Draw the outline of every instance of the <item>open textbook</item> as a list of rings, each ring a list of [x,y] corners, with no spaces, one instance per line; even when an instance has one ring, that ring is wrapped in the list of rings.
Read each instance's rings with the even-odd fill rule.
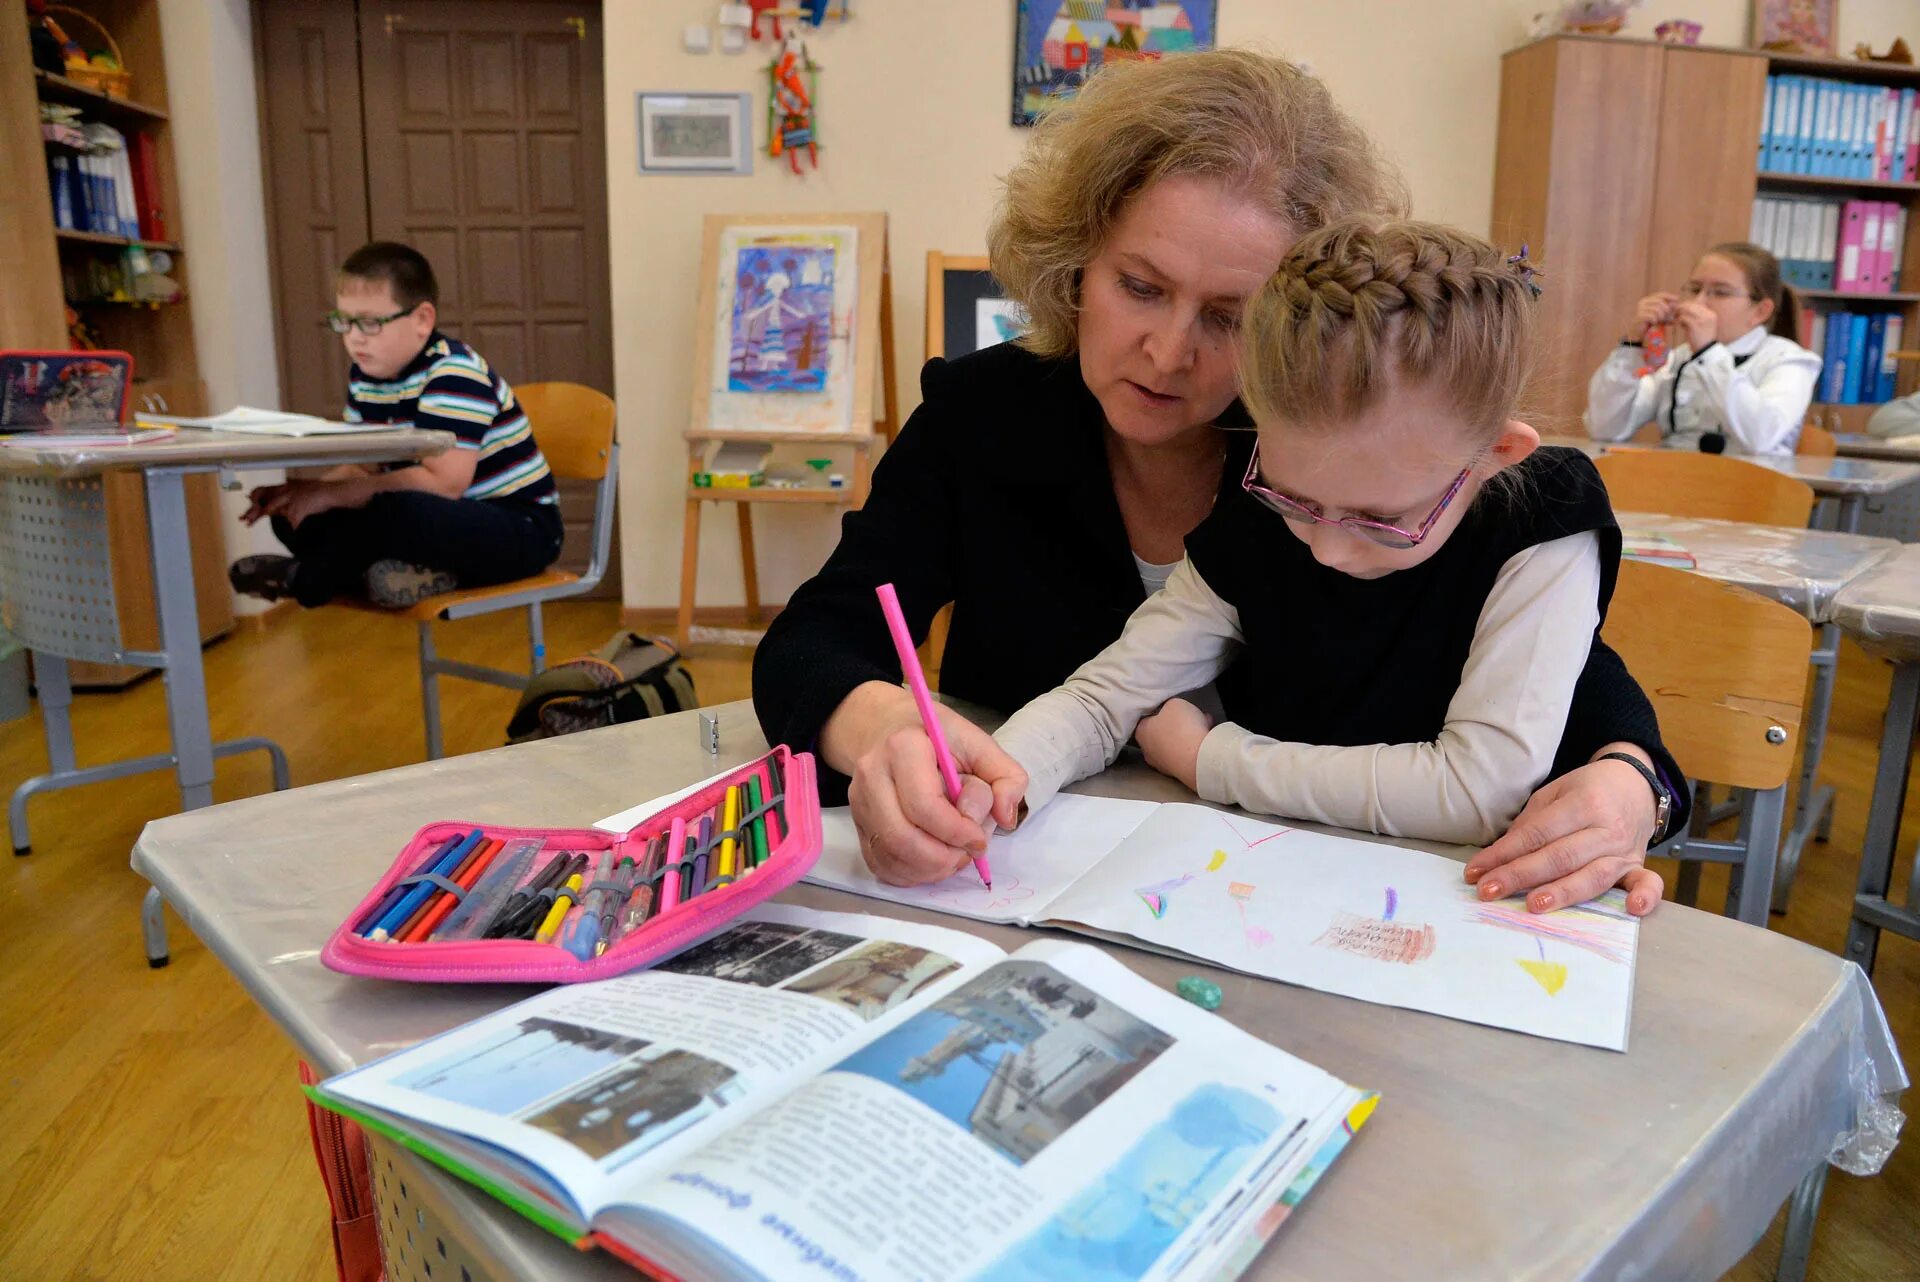
[[[906,888],[883,885],[866,867],[846,808],[823,810],[824,849],[807,880],[884,899],[992,922],[1060,926],[1346,996],[1613,1050],[1626,1050],[1639,927],[1617,890],[1576,908],[1532,915],[1520,899],[1482,903],[1453,859],[1378,843],[1277,826],[1203,806],[1062,794],[990,848],[995,885],[988,891],[970,869],[935,885]]]
[[[309,415],[240,406],[216,416],[180,416],[140,412],[137,416],[140,423],[179,428],[207,429],[248,434],[293,437],[359,434],[392,430],[395,425],[388,423],[350,423],[328,420]]]
[[[1043,940],[1011,955],[962,932],[870,916],[765,904],[709,940],[646,972],[554,989],[321,1084],[312,1097],[473,1181],[555,1233],[678,1277],[883,1279],[1210,1279],[1236,1276],[1369,1116],[1376,1100],[1147,982],[1095,947]]]

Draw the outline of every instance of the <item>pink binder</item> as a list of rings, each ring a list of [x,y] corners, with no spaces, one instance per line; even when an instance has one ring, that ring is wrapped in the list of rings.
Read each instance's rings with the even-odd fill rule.
[[[1862,292],[1862,265],[1866,201],[1851,200],[1844,203],[1841,216],[1839,251],[1835,266],[1834,289],[1840,292],[1853,293]],[[1877,232],[1877,215],[1875,225]]]

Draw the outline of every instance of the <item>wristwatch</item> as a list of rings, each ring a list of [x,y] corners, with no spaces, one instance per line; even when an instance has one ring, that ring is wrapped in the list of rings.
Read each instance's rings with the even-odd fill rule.
[[[1673,811],[1673,797],[1654,771],[1637,758],[1623,752],[1608,752],[1595,760],[1616,760],[1628,764],[1644,778],[1652,791],[1656,802],[1656,821],[1653,835],[1649,842],[1649,850],[1667,839]]]

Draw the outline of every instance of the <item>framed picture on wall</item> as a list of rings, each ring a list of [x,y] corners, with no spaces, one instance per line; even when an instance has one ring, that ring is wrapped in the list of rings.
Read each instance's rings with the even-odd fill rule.
[[[1030,127],[1047,109],[1073,96],[1089,76],[1107,61],[1131,58],[1159,59],[1167,54],[1214,48],[1216,33],[1216,0],[1016,0],[1016,27],[1012,93],[1012,123]]]
[[[742,93],[642,93],[638,95],[639,131],[639,169],[643,173],[710,174],[750,174],[752,165],[751,94]]]
[[[1836,56],[1837,10],[1839,0],[1753,0],[1752,45],[1758,49],[1823,56]]]

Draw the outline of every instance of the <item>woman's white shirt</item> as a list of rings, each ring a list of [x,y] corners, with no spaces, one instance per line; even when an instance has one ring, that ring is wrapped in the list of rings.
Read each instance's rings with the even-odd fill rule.
[[[1794,451],[1823,360],[1802,346],[1757,327],[1727,343],[1713,343],[1696,355],[1687,344],[1674,348],[1662,369],[1643,377],[1635,374],[1643,360],[1643,349],[1621,345],[1591,376],[1585,421],[1590,437],[1602,441],[1625,441],[1647,422],[1658,422],[1664,437],[1679,446],[1696,446],[1703,434],[1721,433],[1732,451],[1759,454],[1787,454]]]

